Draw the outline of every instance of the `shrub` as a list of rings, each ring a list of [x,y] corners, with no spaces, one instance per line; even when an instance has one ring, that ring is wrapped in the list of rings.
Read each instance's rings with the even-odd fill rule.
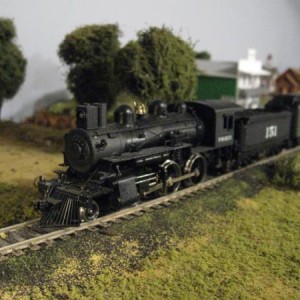
[[[291,187],[291,188],[300,190],[300,154],[298,154],[298,155],[294,157],[290,157],[277,161],[274,166],[273,181],[276,184],[283,186]]]

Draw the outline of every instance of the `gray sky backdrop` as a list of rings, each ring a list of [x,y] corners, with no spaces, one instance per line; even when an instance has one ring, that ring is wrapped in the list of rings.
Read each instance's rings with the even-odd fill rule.
[[[3,117],[9,118],[23,107],[24,103],[31,102],[44,93],[53,91],[63,88],[65,71],[57,56],[58,45],[67,33],[82,25],[97,23],[118,23],[123,32],[122,43],[135,38],[137,31],[152,26],[165,26],[173,28],[174,32],[186,39],[191,39],[195,44],[195,50],[209,50],[214,60],[226,60],[235,61],[246,56],[248,47],[257,48],[258,58],[264,61],[268,53],[273,53],[274,63],[281,71],[290,66],[300,68],[300,41],[299,37],[300,21],[300,0],[172,0],[153,0],[149,1],[135,0],[44,0],[0,0],[0,16],[12,18],[17,28],[18,37],[17,41],[28,61],[27,78],[25,83],[13,101],[7,102],[3,108]]]

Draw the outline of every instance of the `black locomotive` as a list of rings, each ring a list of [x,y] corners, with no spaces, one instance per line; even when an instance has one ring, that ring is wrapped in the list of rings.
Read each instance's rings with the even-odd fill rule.
[[[208,171],[226,172],[264,156],[274,154],[285,148],[300,144],[300,97],[292,95],[276,96],[263,110],[246,110],[232,102],[214,101],[199,101],[168,105],[164,101],[157,100],[150,103],[147,114],[141,113],[136,114],[130,106],[122,105],[114,112],[114,123],[106,123],[106,104],[81,105],[77,106],[77,128],[65,135],[64,166],[68,167],[66,171],[57,171],[57,178],[48,181],[41,177],[38,183],[40,197],[36,206],[44,213],[40,222],[41,226],[74,226],[86,221],[93,220],[100,214],[178,190],[182,186],[189,186],[202,181]]]

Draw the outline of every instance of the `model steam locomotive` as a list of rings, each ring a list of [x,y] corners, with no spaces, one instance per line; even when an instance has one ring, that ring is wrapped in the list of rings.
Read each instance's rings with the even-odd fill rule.
[[[37,208],[42,211],[41,226],[79,226],[81,222],[93,220],[100,214],[155,197],[176,191],[182,186],[189,186],[202,181],[208,171],[226,172],[264,156],[271,155],[285,148],[300,144],[300,96],[281,95],[270,101],[263,110],[246,110],[232,102],[214,101],[199,101],[168,105],[164,101],[157,100],[149,103],[148,114],[142,111],[134,112],[129,105],[122,105],[114,112],[114,124],[106,121],[106,104],[81,105],[77,106],[77,128],[72,130],[65,136],[64,165],[68,167],[66,171],[57,171],[57,178],[48,181],[40,177],[38,184],[40,198],[37,203]]]

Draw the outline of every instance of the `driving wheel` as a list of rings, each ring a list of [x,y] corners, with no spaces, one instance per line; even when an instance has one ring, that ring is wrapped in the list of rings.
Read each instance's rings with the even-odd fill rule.
[[[207,171],[207,163],[205,158],[200,154],[193,154],[188,160],[184,168],[184,174],[194,173],[193,174],[190,178],[189,178],[184,181],[185,186],[190,186],[199,183],[203,181],[206,175]]]
[[[181,169],[179,165],[179,164],[172,160],[166,160],[161,166],[161,178],[163,186],[161,192],[160,190],[160,194],[165,194],[172,193],[178,190],[180,186],[180,181],[175,180],[176,178],[181,176]]]

